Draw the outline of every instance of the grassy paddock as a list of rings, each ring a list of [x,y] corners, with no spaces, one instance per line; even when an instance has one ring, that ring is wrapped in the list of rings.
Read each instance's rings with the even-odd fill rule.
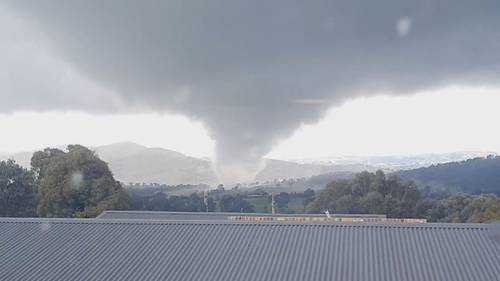
[[[269,202],[269,196],[260,196],[262,197],[257,197],[245,198],[246,201],[250,204],[254,206],[254,208],[255,212],[259,213],[263,213],[265,212],[264,209],[266,205],[267,207],[267,212],[270,213],[271,211],[271,206]]]

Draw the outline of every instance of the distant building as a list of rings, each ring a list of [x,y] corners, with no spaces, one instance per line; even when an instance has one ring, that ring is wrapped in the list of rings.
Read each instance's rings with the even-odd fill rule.
[[[105,211],[96,218],[99,219],[127,219],[150,220],[223,220],[227,220],[231,217],[237,216],[242,217],[293,217],[316,218],[324,218],[327,216],[323,214],[280,214],[258,213],[238,213],[216,212],[191,212],[149,211]],[[386,218],[386,215],[380,214],[329,214],[333,218],[337,218],[341,217],[346,218]]]

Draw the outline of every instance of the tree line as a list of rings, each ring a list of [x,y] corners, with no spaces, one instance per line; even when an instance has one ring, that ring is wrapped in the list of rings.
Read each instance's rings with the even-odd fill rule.
[[[458,162],[455,162],[433,165],[429,167],[397,172],[395,174],[399,177],[405,180],[414,180],[425,193],[426,196],[437,197],[450,192],[462,192],[470,194],[494,193],[500,196],[500,156],[495,156],[491,155],[484,158],[480,157]]]
[[[238,195],[234,196],[228,195],[224,195],[216,198],[212,197],[207,197],[208,209],[205,203],[205,198],[197,193],[193,193],[189,196],[181,196],[173,195],[169,196],[165,193],[161,192],[157,192],[150,195],[141,195],[133,193],[130,196],[130,210],[157,211],[167,211],[190,212],[213,212],[217,211],[224,212],[236,212],[251,213],[255,212],[254,207],[246,201],[244,196]]]
[[[195,185],[189,184],[167,185],[165,184],[151,183],[147,184],[145,182],[143,186],[142,184],[138,185],[136,184],[130,185],[130,183],[124,186],[125,190],[130,191],[129,194],[131,193],[139,195],[148,195],[159,192],[168,193],[177,191],[190,190],[201,190],[210,189],[210,186],[206,184],[199,184]]]
[[[500,219],[500,199],[494,194],[485,194],[475,195],[460,193],[449,194],[440,198],[424,198],[414,181],[405,181],[395,175],[387,176],[380,170],[374,173],[366,172],[357,173],[353,179],[341,179],[330,182],[318,195],[315,201],[309,204],[305,210],[309,213],[320,213],[327,209],[330,213],[353,214],[385,214],[390,218],[424,218],[431,222],[468,222],[477,223]]]
[[[159,187],[152,188],[153,194],[127,194],[121,183],[115,180],[106,162],[102,161],[94,152],[80,145],[69,145],[66,151],[50,148],[35,152],[32,157],[30,169],[23,168],[13,160],[0,161],[0,217],[94,217],[100,214],[103,210],[126,209],[160,211],[181,211],[202,212],[207,210],[204,196],[193,192],[190,196],[169,196]],[[362,172],[348,179],[337,179],[330,182],[317,195],[311,188],[301,193],[280,193],[275,195],[275,205],[277,212],[283,213],[290,212],[288,205],[293,198],[300,198],[307,213],[321,213],[328,208],[330,213],[359,214],[385,214],[390,218],[424,218],[432,222],[486,222],[500,218],[500,199],[493,193],[470,194],[458,193],[444,194],[436,198],[431,198],[426,190],[422,190],[411,180],[403,180],[395,174],[388,176],[380,170],[374,173]],[[245,199],[252,196],[268,196],[270,206],[271,197],[259,190],[256,194],[208,196],[208,211],[237,212],[255,212],[254,207]],[[498,161],[497,157],[490,157],[486,159]]]
[[[31,166],[29,170],[17,164],[14,160],[0,161],[0,216],[17,217],[95,217],[104,210],[115,209],[127,209],[129,205],[129,196],[124,190],[120,182],[116,181],[106,162],[102,161],[94,152],[80,145],[69,145],[66,152],[59,149],[49,148],[34,153],[31,159]]]
[[[181,196],[173,195],[169,196],[163,192],[157,191],[146,195],[142,189],[127,189],[130,196],[130,209],[134,210],[157,211],[203,212],[207,211],[203,194],[195,192],[188,196]],[[236,212],[251,213],[256,212],[255,207],[247,200],[252,198],[264,199],[268,206],[264,206],[264,210],[259,210],[260,212],[271,213],[271,202],[272,198],[270,194],[261,189],[258,189],[252,192],[245,191],[235,195],[221,194],[219,190],[210,190],[207,195],[208,207],[208,212],[213,212],[217,211],[224,212]],[[295,192],[289,193],[283,192],[279,193],[274,196],[275,204],[275,209],[277,213],[295,213],[289,207],[289,203],[295,198],[300,199],[304,207],[315,200],[315,191],[309,188],[303,192]]]

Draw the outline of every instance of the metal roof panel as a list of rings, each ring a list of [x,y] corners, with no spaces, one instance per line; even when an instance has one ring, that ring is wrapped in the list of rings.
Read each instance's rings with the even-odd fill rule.
[[[132,220],[89,219],[26,219],[2,218],[0,222],[0,280],[222,280],[386,280],[390,281],[435,280],[468,280],[497,281],[500,274],[500,242],[489,237],[487,224],[432,224],[320,223],[267,222]]]

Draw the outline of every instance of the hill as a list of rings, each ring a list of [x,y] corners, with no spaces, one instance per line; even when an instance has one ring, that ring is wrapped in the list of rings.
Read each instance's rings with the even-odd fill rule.
[[[367,170],[370,171],[375,171],[374,167],[369,165],[359,164],[332,165],[310,164],[290,162],[280,160],[266,159],[266,168],[261,171],[257,176],[256,179],[262,181],[276,179],[282,179],[302,177],[309,177],[315,175],[320,175],[338,172],[358,172]]]
[[[102,159],[108,163],[116,178],[125,183],[158,183],[170,185],[203,183],[217,186],[218,180],[212,169],[212,164],[210,160],[190,157],[178,152],[161,148],[150,148],[128,142],[124,142],[98,147],[92,147]],[[497,165],[495,169],[492,163],[500,162],[496,156],[492,158],[481,158],[455,163],[436,165],[426,168],[397,172],[396,174],[404,179],[413,179],[422,190],[428,185],[435,192],[445,192],[449,190],[459,190],[470,193],[491,192],[499,192],[500,188],[494,184],[499,183],[500,171]],[[308,177],[326,174],[329,178],[331,173],[356,172],[367,170],[374,171],[380,168],[389,171],[380,166],[388,161],[388,159],[373,159],[367,162],[357,161],[339,161],[335,163],[315,162],[292,162],[270,159],[266,159],[266,168],[257,175],[256,180],[260,182],[291,178]],[[0,159],[13,158],[20,164],[26,167],[30,167],[30,160],[33,152],[22,152],[10,155],[0,155]],[[431,159],[443,161],[455,157],[462,157],[468,153],[456,153],[451,156],[435,156]],[[410,159],[404,158],[411,162],[416,160],[429,159],[429,155],[420,159],[414,157]],[[493,175],[488,174],[489,169],[493,169]],[[400,159],[400,163],[405,161]],[[392,163],[396,162],[392,159]]]
[[[2,160],[10,158],[15,159],[16,162],[22,166],[25,167],[29,168],[32,155],[33,155],[33,151],[29,151],[31,152],[23,152],[12,154],[6,154],[0,155],[0,160]]]
[[[212,164],[210,160],[190,157],[178,152],[161,148],[150,148],[128,142],[124,142],[98,147],[92,147],[102,159],[108,163],[116,178],[125,183],[158,183],[170,185],[185,184],[196,184],[203,183],[217,186],[218,180],[212,169]],[[344,171],[350,171],[373,170],[373,168],[365,165],[332,165],[302,164],[277,160],[266,159],[266,168],[257,175],[257,180],[261,182],[276,179],[306,177],[333,172]],[[13,158],[22,166],[29,167],[33,152],[22,152],[16,154],[0,156],[0,159]]]
[[[412,180],[429,195],[437,195],[449,192],[459,191],[471,194],[492,193],[500,195],[500,156],[490,156],[470,159],[464,161],[433,165],[429,167],[397,172],[395,174],[405,180]]]
[[[173,185],[178,184],[195,184],[202,183],[215,184],[217,181],[209,161],[204,160],[187,156],[178,152],[161,148],[148,148],[132,143],[119,143],[95,148],[99,156],[109,164],[117,179],[125,183],[132,182],[143,182],[147,183],[154,182]]]
[[[209,161],[195,158],[184,155],[178,152],[161,148],[148,148],[134,143],[124,142],[103,146],[90,148],[96,151],[100,158],[107,162],[115,176],[115,178],[125,183],[131,182],[148,183],[154,182],[174,185],[182,183],[187,184],[209,183],[216,184],[217,180],[213,172]],[[14,158],[19,164],[25,167],[30,167],[30,161],[33,151],[29,151],[8,155],[0,155],[0,159]],[[64,147],[57,147],[63,150]]]

